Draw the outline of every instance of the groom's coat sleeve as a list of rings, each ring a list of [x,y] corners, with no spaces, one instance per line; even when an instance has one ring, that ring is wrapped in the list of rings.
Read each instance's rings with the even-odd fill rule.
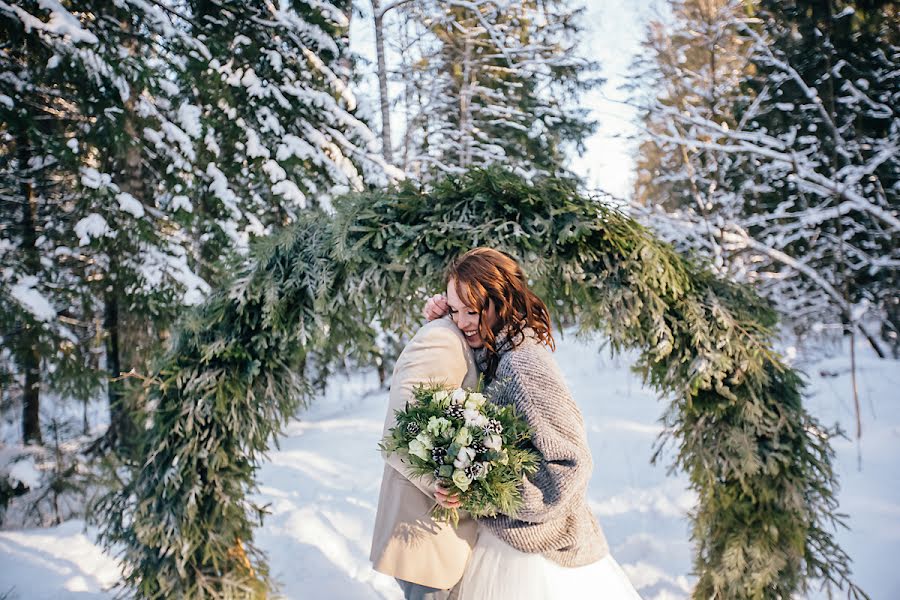
[[[460,581],[477,537],[477,524],[461,510],[459,526],[432,520],[431,513],[435,501],[432,491],[434,482],[432,477],[421,478],[411,473],[408,465],[395,455],[386,457],[376,513],[370,555],[375,570],[390,576],[429,587],[445,590],[452,588]],[[412,391],[416,385],[431,382],[445,384],[449,387],[474,386],[477,380],[477,370],[472,354],[462,334],[449,319],[441,319],[422,326],[398,358],[393,374],[384,432],[395,426],[394,412],[405,408],[407,402],[414,401]]]
[[[403,351],[397,361],[392,379],[390,396],[391,400],[384,428],[385,433],[396,425],[394,410],[405,408],[406,403],[414,401],[413,390],[417,385],[431,383],[440,383],[452,388],[460,387],[467,373],[467,365],[465,357],[464,340],[449,327],[436,325],[421,328]],[[386,462],[430,498],[434,495],[435,478],[429,475],[420,476],[413,473],[407,463],[396,452],[386,456]]]

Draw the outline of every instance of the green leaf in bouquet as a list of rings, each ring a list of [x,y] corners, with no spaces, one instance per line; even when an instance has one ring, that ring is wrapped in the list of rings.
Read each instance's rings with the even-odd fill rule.
[[[454,469],[452,464],[447,465],[443,465],[438,468],[438,476],[441,478],[451,479]]]
[[[447,451],[447,455],[453,458],[457,456],[461,448],[462,447],[458,444],[454,442],[449,444]]]
[[[502,456],[500,452],[495,450],[488,450],[484,455],[485,460],[492,462],[498,461]]]

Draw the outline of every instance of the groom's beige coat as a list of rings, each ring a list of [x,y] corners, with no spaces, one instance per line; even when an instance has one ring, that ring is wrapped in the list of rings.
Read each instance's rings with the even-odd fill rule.
[[[434,478],[414,476],[397,454],[386,457],[373,535],[370,557],[376,570],[399,579],[439,589],[451,589],[461,578],[476,538],[476,523],[462,514],[458,527],[436,522],[429,515],[435,503],[433,495]],[[437,382],[453,387],[474,387],[477,382],[477,372],[471,351],[462,334],[448,318],[442,318],[431,322],[422,327],[404,349],[396,363],[392,378],[388,408],[383,433],[395,426],[394,412],[405,408],[407,402],[413,401],[412,390],[418,384]]]

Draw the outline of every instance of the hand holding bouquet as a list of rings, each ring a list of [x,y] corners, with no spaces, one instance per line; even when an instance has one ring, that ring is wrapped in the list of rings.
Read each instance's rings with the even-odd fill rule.
[[[493,516],[499,513],[513,516],[521,503],[519,487],[523,477],[537,470],[539,456],[531,447],[529,425],[510,407],[500,407],[488,402],[481,393],[461,389],[451,390],[435,385],[416,387],[413,392],[416,402],[396,413],[397,426],[392,428],[379,446],[386,453],[399,453],[417,475],[432,475],[448,493],[459,495],[462,508],[475,517]],[[436,519],[458,523],[457,509],[436,506],[433,512]]]

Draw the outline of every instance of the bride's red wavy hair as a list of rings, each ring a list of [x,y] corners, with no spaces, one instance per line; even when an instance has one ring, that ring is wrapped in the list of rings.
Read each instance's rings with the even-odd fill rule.
[[[457,295],[471,308],[477,310],[480,316],[479,332],[486,348],[488,360],[486,374],[488,381],[493,377],[499,358],[498,353],[514,348],[525,339],[522,333],[525,328],[531,328],[537,340],[555,351],[555,346],[549,312],[544,302],[528,287],[526,278],[519,263],[505,253],[486,247],[480,247],[469,251],[456,259],[448,266],[445,276],[446,281],[455,280]],[[498,322],[492,327],[487,326],[484,315],[489,302],[495,307]],[[509,331],[507,347],[496,348],[496,337],[503,330]]]

